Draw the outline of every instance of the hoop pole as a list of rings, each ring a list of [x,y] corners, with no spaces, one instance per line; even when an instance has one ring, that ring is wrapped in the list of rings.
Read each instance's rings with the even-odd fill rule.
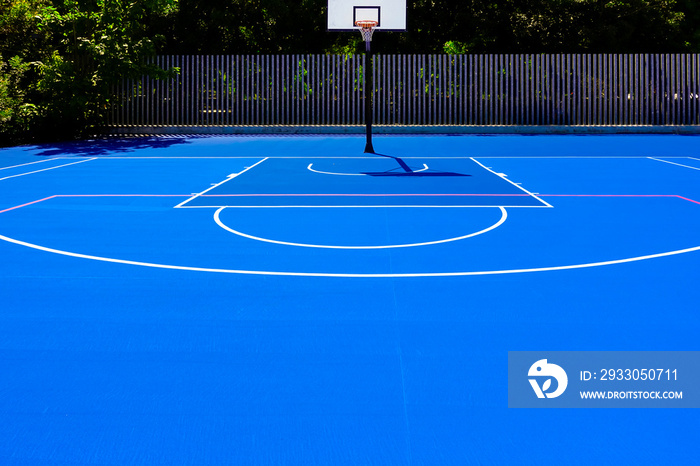
[[[374,90],[373,73],[373,62],[371,49],[370,45],[371,41],[367,40],[365,41],[366,47],[365,55],[366,59],[366,66],[365,81],[366,85],[365,94],[365,110],[366,132],[366,145],[363,153],[375,153],[372,142],[372,107]]]

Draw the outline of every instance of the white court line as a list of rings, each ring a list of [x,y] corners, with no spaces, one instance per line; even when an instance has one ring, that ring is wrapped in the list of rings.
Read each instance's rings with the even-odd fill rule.
[[[6,180],[12,178],[24,176],[37,173],[55,169],[86,162],[98,159],[96,158],[91,158],[75,162],[74,162],[53,167],[20,174],[8,176],[0,179],[0,181]]]
[[[315,170],[311,168],[313,164],[314,163],[312,163],[308,165],[307,169],[312,172],[320,174],[333,175],[355,176],[368,176],[364,173],[340,173],[326,172]]]
[[[652,157],[646,157],[649,159],[669,164],[676,165],[682,167],[700,171],[700,168],[685,165],[665,160],[659,159]]]
[[[315,173],[321,174],[332,175],[355,176],[370,176],[366,173],[341,173],[327,172],[315,170],[311,168],[313,163],[308,165],[307,169]],[[425,164],[423,164],[424,168],[416,170],[411,173],[417,173],[425,171],[430,168]]]
[[[240,156],[130,156],[109,156],[104,159],[107,160],[120,160],[143,159],[166,159],[170,160],[185,159],[203,159],[214,160],[218,159],[227,160],[250,159],[259,159],[261,156],[245,156]],[[378,156],[293,156],[276,156],[272,155],[265,158],[280,159],[317,159],[321,160],[330,159],[368,159],[379,160]],[[427,158],[425,157],[410,157],[413,158]],[[469,158],[467,157],[454,157],[457,158]],[[433,158],[442,158],[440,157],[430,157]],[[441,157],[444,158],[451,158],[449,157]]]
[[[601,159],[645,159],[649,156],[582,156],[498,156],[486,155],[484,156],[475,156],[481,159],[540,159],[544,160],[549,159],[588,159],[592,160]],[[672,158],[689,158],[684,156],[678,156]]]
[[[270,157],[266,157],[253,165],[244,169],[243,171],[230,175],[224,180],[212,186],[206,190],[196,194],[174,207],[175,208],[181,208],[185,204],[195,199],[200,196],[237,177],[260,164],[268,159]]]
[[[215,212],[214,217],[215,222],[222,228],[230,232],[239,236],[258,241],[283,245],[312,248],[331,249],[358,250],[389,249],[425,246],[457,241],[477,236],[488,232],[500,226],[507,220],[507,213],[504,207],[499,207],[502,215],[499,221],[487,228],[474,233],[457,237],[427,242],[406,244],[369,246],[350,246],[328,245],[319,245],[287,242],[268,239],[246,234],[233,229],[224,224],[220,218],[220,214],[226,207],[221,207]]]
[[[507,205],[222,205],[211,205],[207,206],[187,206],[179,207],[185,209],[201,209],[205,208],[209,209],[216,208],[253,208],[257,209],[264,208],[274,209],[295,208],[384,208],[534,208],[538,209],[550,207],[543,205],[537,205],[529,206],[515,205],[511,206]]]
[[[227,269],[182,266],[125,260],[77,253],[50,248],[26,242],[0,235],[0,240],[42,251],[72,257],[114,263],[154,268],[186,271],[254,275],[277,276],[318,277],[341,278],[404,278],[474,276],[495,275],[557,271],[596,267],[628,263],[682,254],[691,252],[700,251],[700,246],[660,253],[616,260],[570,265],[535,268],[496,270],[455,272],[398,273],[339,273],[274,271]]]
[[[0,170],[4,170],[14,168],[30,165],[40,163],[44,163],[48,161],[57,160],[65,160],[65,158],[56,157],[52,158],[46,158],[48,159],[27,163],[5,167],[1,167]]]
[[[494,174],[500,178],[510,183],[528,194],[544,204],[549,207],[553,207],[548,203],[529,191],[524,188],[518,184],[513,182],[506,177],[502,174],[496,172],[480,163],[471,156],[470,159],[486,170]]]
[[[419,159],[428,160],[435,159],[448,160],[452,159],[467,160],[476,157],[480,159],[537,159],[541,160],[552,159],[582,159],[586,160],[607,159],[647,159],[649,156],[581,156],[529,156],[525,155],[519,156],[496,156],[492,155],[474,156],[423,156],[400,156],[401,159]],[[239,156],[105,156],[100,158],[106,160],[154,159],[166,159],[170,160],[183,159],[206,159],[210,160],[219,159],[225,160],[246,159],[259,159],[260,156],[246,155]],[[336,159],[360,159],[379,160],[379,156],[280,156],[271,155],[266,158],[277,159],[315,159],[319,160]],[[680,159],[693,158],[686,156],[673,156],[665,158],[676,158]]]
[[[260,156],[152,156],[105,156],[100,159],[105,160],[155,159],[166,159],[170,160],[183,159],[220,159],[224,160],[247,159],[258,159]],[[492,156],[476,156],[480,159],[645,159],[649,157],[645,156]],[[273,159],[316,159],[320,160],[335,159],[367,159],[378,160],[378,156],[276,156],[272,155],[267,157]],[[401,156],[400,159],[435,159],[448,160],[452,159],[463,160],[473,159],[473,156]],[[673,158],[691,158],[689,157],[679,156]]]

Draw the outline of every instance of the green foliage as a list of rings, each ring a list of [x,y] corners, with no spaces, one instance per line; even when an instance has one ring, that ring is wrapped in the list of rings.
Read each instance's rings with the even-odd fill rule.
[[[468,43],[457,41],[446,41],[443,47],[444,53],[449,54],[463,54],[468,53],[470,48]]]
[[[415,0],[409,2],[408,31],[405,35],[403,53],[412,49],[425,53],[437,53],[443,50],[456,54],[461,49],[474,53],[510,53],[619,52],[623,53],[644,52],[674,52],[687,51],[687,44],[681,38],[684,26],[689,26],[677,0],[472,0]],[[698,0],[678,0],[686,5],[696,5]],[[698,31],[699,25],[696,21],[694,28]]]
[[[697,0],[678,0],[678,11],[683,14],[683,19],[680,25],[680,37],[685,48],[690,51],[696,52],[700,52],[700,2]]]
[[[163,53],[184,54],[258,54],[333,53],[338,50],[356,49],[356,38],[350,34],[327,33],[326,18],[327,0],[301,0],[293,2],[282,0],[180,0],[178,11],[166,34],[169,38]]]
[[[6,58],[17,56],[27,56],[33,51],[44,47],[47,40],[47,34],[38,27],[39,17],[48,7],[48,0],[0,0],[0,55]]]
[[[37,105],[31,100],[32,86],[35,77],[32,51],[41,49],[46,41],[46,34],[38,28],[38,16],[47,4],[42,1],[20,0],[0,0],[0,145],[4,145],[22,140],[23,136],[33,125],[38,113]]]
[[[36,116],[37,110],[34,104],[25,101],[25,91],[22,86],[22,81],[30,66],[18,56],[12,57],[6,64],[0,54],[0,128],[0,145],[5,145],[13,143],[21,139],[21,135],[30,127],[33,120]]]
[[[154,12],[166,10],[170,2],[163,0],[143,0],[139,2],[131,2],[124,0],[97,0],[93,2],[80,2],[73,0],[65,0],[60,7],[46,12],[42,19],[42,27],[50,29],[58,40],[58,48],[40,64],[37,89],[44,97],[45,132],[49,130],[74,137],[84,136],[86,131],[92,131],[101,124],[110,104],[112,86],[124,78],[148,74],[154,77],[166,77],[166,73],[157,67],[149,64],[146,58],[155,54],[157,41],[162,37],[147,37],[143,19]]]
[[[142,0],[138,2],[117,0],[0,0],[2,5],[0,25],[0,51],[3,57],[12,56],[18,61],[4,61],[2,107],[12,109],[11,124],[4,122],[0,134],[17,139],[20,134],[24,140],[46,140],[84,137],[100,126],[111,103],[111,88],[123,78],[140,76],[146,74],[156,77],[166,77],[171,73],[149,63],[148,58],[156,53],[157,44],[164,41],[163,36],[151,35],[148,26],[150,17],[173,14],[176,9],[176,0]]]
[[[111,88],[124,78],[141,76],[168,77],[178,70],[162,70],[147,61],[154,54],[359,54],[365,47],[358,33],[326,31],[327,0],[61,0],[0,0],[0,142],[81,137],[98,129],[111,105]],[[372,51],[379,53],[563,53],[700,52],[700,2],[696,0],[408,0],[408,31],[401,33],[382,32],[373,36]]]

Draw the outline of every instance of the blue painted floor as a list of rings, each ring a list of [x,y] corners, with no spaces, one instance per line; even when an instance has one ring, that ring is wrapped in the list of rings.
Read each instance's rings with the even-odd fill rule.
[[[375,137],[374,146],[383,156],[362,154],[363,137],[184,137],[114,140],[0,149],[0,463],[9,465],[300,464],[462,465],[467,464],[690,464],[696,460],[697,412],[689,409],[508,409],[508,350],[698,350],[700,304],[700,137],[638,136],[467,136]]]

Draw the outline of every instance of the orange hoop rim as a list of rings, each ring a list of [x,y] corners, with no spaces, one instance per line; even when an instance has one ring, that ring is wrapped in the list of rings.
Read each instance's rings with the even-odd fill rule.
[[[378,22],[373,20],[359,20],[355,22],[355,26],[365,29],[370,29],[376,27],[378,24]]]

